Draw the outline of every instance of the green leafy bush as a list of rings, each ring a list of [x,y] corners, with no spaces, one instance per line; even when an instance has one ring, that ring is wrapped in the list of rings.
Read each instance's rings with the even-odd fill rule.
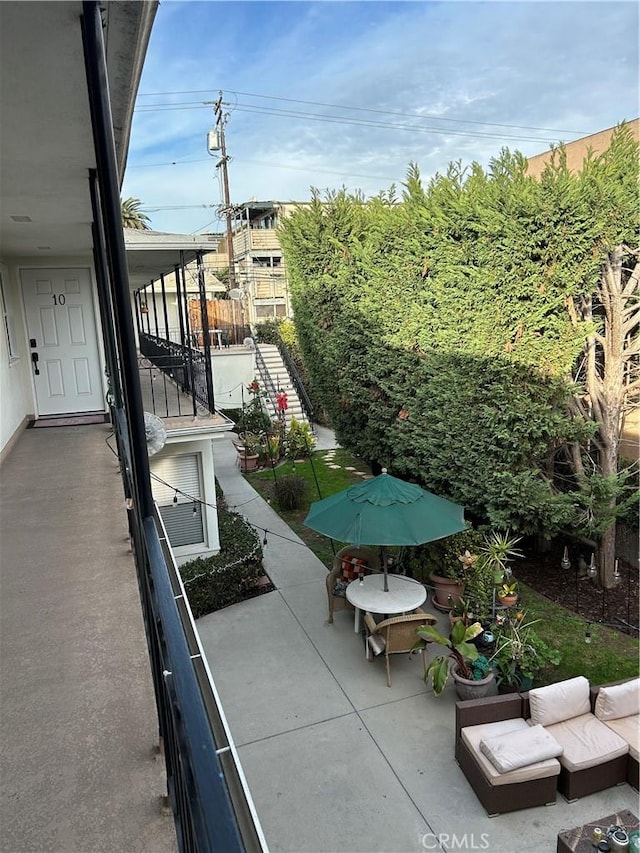
[[[262,557],[262,549],[258,535],[245,519],[238,514],[223,508],[218,505],[218,520],[221,549],[219,554],[211,557],[197,558],[184,564],[179,569],[194,617],[198,618],[227,606],[243,599],[258,577],[263,574]]]
[[[275,488],[276,499],[281,510],[286,511],[298,509],[302,507],[306,494],[306,482],[304,478],[296,474],[289,474],[278,477]]]
[[[285,437],[285,454],[288,459],[292,460],[304,458],[309,456],[316,442],[316,440],[311,431],[310,425],[299,421],[293,416]]]

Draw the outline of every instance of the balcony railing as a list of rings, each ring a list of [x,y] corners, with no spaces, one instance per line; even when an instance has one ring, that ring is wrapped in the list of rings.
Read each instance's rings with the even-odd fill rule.
[[[168,793],[176,820],[178,846],[181,853],[202,853],[246,851],[266,851],[267,847],[239,760],[197,632],[191,611],[157,506],[152,517],[141,517],[134,501],[128,500],[129,529],[133,548],[167,770]],[[124,409],[113,413],[126,496],[133,493],[131,474],[133,468]]]
[[[153,412],[161,417],[186,414],[184,393],[192,398],[191,410],[195,414],[198,403],[213,414],[215,401],[209,398],[208,390],[207,373],[211,371],[210,360],[206,359],[202,351],[179,343],[144,333],[139,333],[139,351],[143,357],[139,362],[141,373],[141,384],[144,397],[153,401]],[[163,376],[162,382],[158,384],[156,371],[160,371]]]

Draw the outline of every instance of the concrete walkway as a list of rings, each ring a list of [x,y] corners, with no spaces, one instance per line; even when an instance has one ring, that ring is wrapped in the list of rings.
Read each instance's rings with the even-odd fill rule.
[[[496,853],[537,853],[555,851],[558,832],[620,809],[637,809],[637,796],[627,784],[568,805],[558,794],[556,807],[540,807],[489,819],[454,760],[454,690],[450,687],[437,699],[423,684],[420,658],[397,655],[392,659],[392,688],[387,688],[383,659],[367,662],[361,638],[355,634],[352,614],[336,613],[334,625],[327,627],[326,568],[243,478],[236,465],[236,454],[230,440],[215,441],[216,474],[230,506],[234,507],[261,531],[268,530],[263,562],[277,590],[199,619],[198,628],[270,849],[290,853],[337,853],[357,851],[392,853],[429,850],[487,850]],[[318,445],[321,450],[331,447],[331,433],[321,430]]]
[[[153,757],[158,740],[157,718],[137,583],[129,542],[122,484],[116,459],[104,443],[111,429],[106,425],[30,429],[23,432],[1,468],[0,544],[1,548],[0,650],[1,666],[0,850],[4,853],[55,851],[71,853],[174,853],[176,840],[173,817],[160,815],[160,798],[166,791],[163,760]]]

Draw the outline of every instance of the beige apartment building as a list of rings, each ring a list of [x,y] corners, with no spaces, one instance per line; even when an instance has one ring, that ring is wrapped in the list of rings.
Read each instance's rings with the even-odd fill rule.
[[[568,168],[573,172],[579,172],[590,150],[597,156],[609,148],[615,127],[612,127],[565,144]],[[533,177],[539,178],[552,155],[553,149],[550,149],[528,159],[528,174]],[[627,123],[631,130],[635,139],[640,141],[640,117]]]

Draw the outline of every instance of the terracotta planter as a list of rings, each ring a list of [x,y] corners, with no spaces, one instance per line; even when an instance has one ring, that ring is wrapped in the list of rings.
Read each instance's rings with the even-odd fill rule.
[[[457,603],[464,594],[464,584],[461,584],[450,578],[445,577],[432,573],[430,579],[435,589],[432,601],[435,607],[442,611],[450,611],[452,607],[452,602]]]
[[[518,602],[518,597],[517,593],[512,595],[502,596],[498,596],[498,599],[501,606],[510,607],[514,606]]]
[[[259,458],[257,454],[254,455],[239,453],[240,464],[240,468],[243,473],[250,472],[256,470],[258,466],[258,458]]]
[[[495,680],[495,674],[492,672],[485,678],[481,680],[472,680],[466,679],[459,675],[457,664],[454,663],[451,668],[451,676],[454,682],[458,696],[461,700],[478,699],[486,697],[491,690]]]

